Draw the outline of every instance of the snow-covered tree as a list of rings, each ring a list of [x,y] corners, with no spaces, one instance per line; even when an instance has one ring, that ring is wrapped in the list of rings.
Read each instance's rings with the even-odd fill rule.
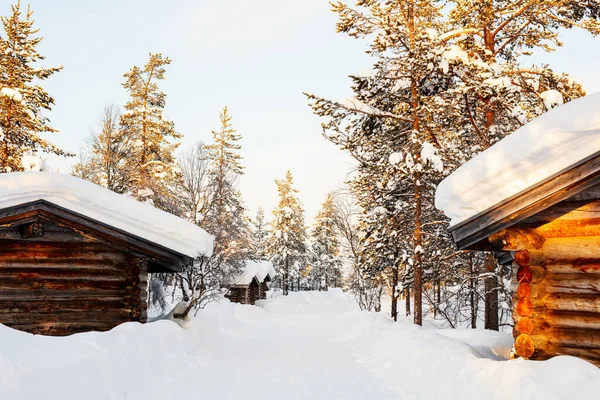
[[[142,68],[135,66],[124,75],[125,80],[123,86],[131,96],[120,119],[122,133],[130,145],[130,154],[125,160],[124,168],[127,172],[127,185],[128,193],[141,201],[147,201],[162,209],[170,211],[175,207],[173,190],[180,179],[180,175],[173,153],[180,143],[172,141],[179,139],[183,136],[175,130],[174,123],[163,115],[166,102],[166,95],[158,88],[158,82],[165,78],[165,66],[170,64],[171,60],[159,54],[150,54],[149,60]]]
[[[45,58],[36,50],[43,37],[36,37],[38,30],[33,27],[32,11],[28,9],[23,19],[20,4],[12,5],[12,12],[10,16],[1,18],[5,34],[0,37],[0,172],[22,171],[21,159],[26,152],[41,151],[62,155],[69,155],[40,136],[45,133],[58,132],[49,125],[49,119],[43,115],[42,110],[51,110],[55,100],[43,88],[39,83],[62,69],[62,66],[51,68],[41,67],[37,63]]]
[[[311,280],[319,290],[328,290],[329,286],[340,285],[342,260],[341,261],[338,234],[336,228],[336,213],[333,196],[329,194],[315,218],[315,222],[311,234],[311,241],[310,264],[311,268],[310,275]]]
[[[440,124],[438,97],[452,84],[444,73],[434,67],[441,62],[442,43],[438,33],[445,31],[439,2],[427,0],[362,1],[355,7],[336,2],[332,9],[339,15],[338,30],[356,38],[370,38],[371,42],[368,52],[375,60],[372,77],[353,77],[355,98],[341,102],[335,102],[309,95],[316,113],[329,119],[324,126],[327,137],[350,152],[359,162],[359,173],[353,184],[353,188],[365,213],[362,223],[365,230],[363,239],[373,251],[364,255],[371,261],[365,264],[374,275],[383,274],[386,278],[392,299],[392,317],[396,317],[396,301],[402,288],[397,284],[403,280],[413,286],[415,323],[422,324],[423,224],[425,220],[426,198],[442,175],[444,167],[440,153],[451,140],[451,132]]]
[[[211,196],[206,211],[199,224],[215,237],[215,246],[211,263],[220,268],[225,276],[240,271],[251,252],[251,233],[241,195],[238,186],[240,177],[243,173],[244,168],[241,163],[241,157],[239,153],[241,136],[232,126],[228,108],[224,107],[220,115],[221,128],[213,133],[213,143],[205,146],[209,159],[208,180],[208,190]]]
[[[300,270],[304,265],[306,258],[306,246],[307,234],[304,219],[304,211],[300,201],[297,196],[298,191],[293,186],[293,177],[289,170],[284,179],[275,181],[278,190],[279,200],[277,207],[273,210],[273,220],[271,224],[271,231],[267,243],[267,249],[269,256],[277,271],[278,276],[284,295],[288,294],[290,284],[299,277]]]
[[[440,108],[445,110],[450,124],[462,127],[460,134],[462,141],[457,152],[464,161],[551,108],[586,94],[582,85],[565,73],[557,73],[547,65],[525,65],[532,50],[552,51],[556,47],[562,45],[559,39],[560,29],[580,28],[595,34],[600,33],[599,13],[600,3],[573,0],[549,1],[534,1],[518,0],[509,2],[481,0],[455,0],[448,16],[451,29],[440,37],[445,43],[442,62],[438,67],[452,75],[455,84],[453,90],[440,97]],[[495,273],[498,269],[491,254],[486,257],[482,276],[485,276],[485,328],[498,330],[499,280]]]
[[[97,128],[91,131],[88,141],[88,148],[82,150],[82,160],[73,166],[72,174],[91,181],[118,193],[124,193],[127,187],[127,172],[125,168],[126,160],[130,155],[130,146],[120,128],[120,120],[121,116],[119,107],[112,104],[105,106],[97,124]]]
[[[268,258],[266,248],[267,239],[269,234],[267,224],[265,220],[265,216],[262,207],[259,207],[255,218],[251,221],[252,225],[252,241],[253,257],[259,260],[265,260]]]

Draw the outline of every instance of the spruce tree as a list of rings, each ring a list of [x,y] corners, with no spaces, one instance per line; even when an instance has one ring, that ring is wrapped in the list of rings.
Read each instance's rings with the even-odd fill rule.
[[[293,177],[289,170],[284,179],[275,181],[277,187],[279,199],[278,205],[273,211],[273,220],[271,224],[271,232],[268,239],[267,247],[270,258],[278,274],[278,278],[284,295],[288,295],[290,284],[300,277],[300,271],[306,260],[306,242],[307,236],[304,218],[304,211],[300,201],[297,196],[298,191],[293,186]]]
[[[23,20],[20,4],[12,5],[11,16],[1,18],[5,34],[0,37],[0,172],[22,171],[21,158],[26,152],[41,151],[62,155],[69,155],[40,136],[45,133],[58,132],[49,125],[49,119],[43,115],[42,110],[51,110],[55,100],[43,88],[39,83],[62,69],[62,67],[49,68],[41,67],[35,64],[45,58],[36,50],[43,37],[36,37],[38,30],[33,27],[32,11],[28,8]]]
[[[259,207],[256,216],[252,222],[253,229],[252,236],[252,240],[253,256],[258,260],[267,260],[266,244],[268,236],[268,232],[267,225],[265,221],[265,216],[262,207]]]
[[[315,223],[311,235],[311,245],[310,264],[312,268],[310,272],[311,279],[316,285],[319,290],[328,290],[330,285],[335,286],[339,285],[341,278],[341,270],[342,262],[340,254],[340,248],[336,226],[336,213],[333,196],[329,194],[315,218]]]
[[[244,168],[241,163],[241,157],[239,153],[241,136],[232,126],[228,108],[224,107],[220,115],[221,128],[213,132],[213,143],[205,146],[209,158],[208,180],[208,190],[211,196],[206,212],[200,225],[215,237],[214,253],[210,263],[222,269],[224,275],[230,275],[242,270],[245,261],[249,256],[251,244],[251,233],[241,195],[238,189],[239,179],[243,173]]]
[[[139,200],[149,202],[160,208],[171,211],[173,206],[173,197],[172,189],[179,182],[180,177],[173,153],[180,143],[171,141],[183,137],[175,129],[174,123],[166,118],[163,113],[166,102],[166,94],[159,89],[157,81],[165,79],[165,66],[170,64],[171,60],[159,54],[150,54],[149,60],[142,68],[135,66],[124,75],[125,81],[123,85],[130,95],[130,99],[125,106],[125,110],[120,119],[122,133],[130,145],[130,155],[126,158],[124,168],[126,175],[128,193]]]

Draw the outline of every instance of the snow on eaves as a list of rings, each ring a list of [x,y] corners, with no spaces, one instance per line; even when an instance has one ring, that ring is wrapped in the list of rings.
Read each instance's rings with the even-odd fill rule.
[[[276,274],[272,263],[268,261],[253,261],[247,260],[243,272],[229,283],[232,285],[249,285],[255,277],[259,282],[263,282],[268,275],[272,280]]]
[[[195,258],[200,255],[211,256],[213,247],[213,237],[199,227],[185,220],[136,200],[113,192],[87,181],[69,175],[45,172],[0,173],[0,210],[6,208],[39,200],[43,200],[144,239],[184,255]]]
[[[463,165],[439,184],[436,194],[435,205],[451,219],[451,225],[456,225],[570,168],[580,161],[600,151],[600,92],[570,102],[551,110],[517,130]]]

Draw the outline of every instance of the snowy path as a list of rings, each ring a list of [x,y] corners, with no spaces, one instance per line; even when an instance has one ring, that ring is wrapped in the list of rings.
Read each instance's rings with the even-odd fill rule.
[[[133,323],[123,325],[107,333],[88,333],[65,338],[38,337],[14,331],[0,325],[0,399],[183,399],[357,399],[549,399],[594,398],[600,390],[600,369],[575,358],[561,357],[547,362],[497,361],[489,358],[506,346],[506,336],[480,331],[439,331],[416,327],[407,322],[392,323],[382,315],[357,311],[353,302],[340,292],[297,294],[264,302],[262,308],[225,303],[212,305],[205,310],[184,330],[167,320],[143,326]]]

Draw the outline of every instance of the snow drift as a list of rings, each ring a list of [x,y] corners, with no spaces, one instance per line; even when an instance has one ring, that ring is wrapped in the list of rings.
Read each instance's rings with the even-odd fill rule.
[[[105,333],[85,333],[67,337],[42,337],[15,331],[0,325],[0,398],[15,400],[38,398],[50,399],[177,399],[195,397],[213,399],[417,399],[551,399],[596,398],[600,390],[600,370],[587,362],[571,357],[558,357],[548,361],[503,360],[512,340],[509,335],[478,330],[438,330],[418,327],[408,321],[392,322],[383,315],[358,311],[353,300],[339,290],[296,293],[259,302],[261,307],[234,304],[226,301],[210,305],[193,319],[185,330],[168,320],[149,324],[127,323]]]

